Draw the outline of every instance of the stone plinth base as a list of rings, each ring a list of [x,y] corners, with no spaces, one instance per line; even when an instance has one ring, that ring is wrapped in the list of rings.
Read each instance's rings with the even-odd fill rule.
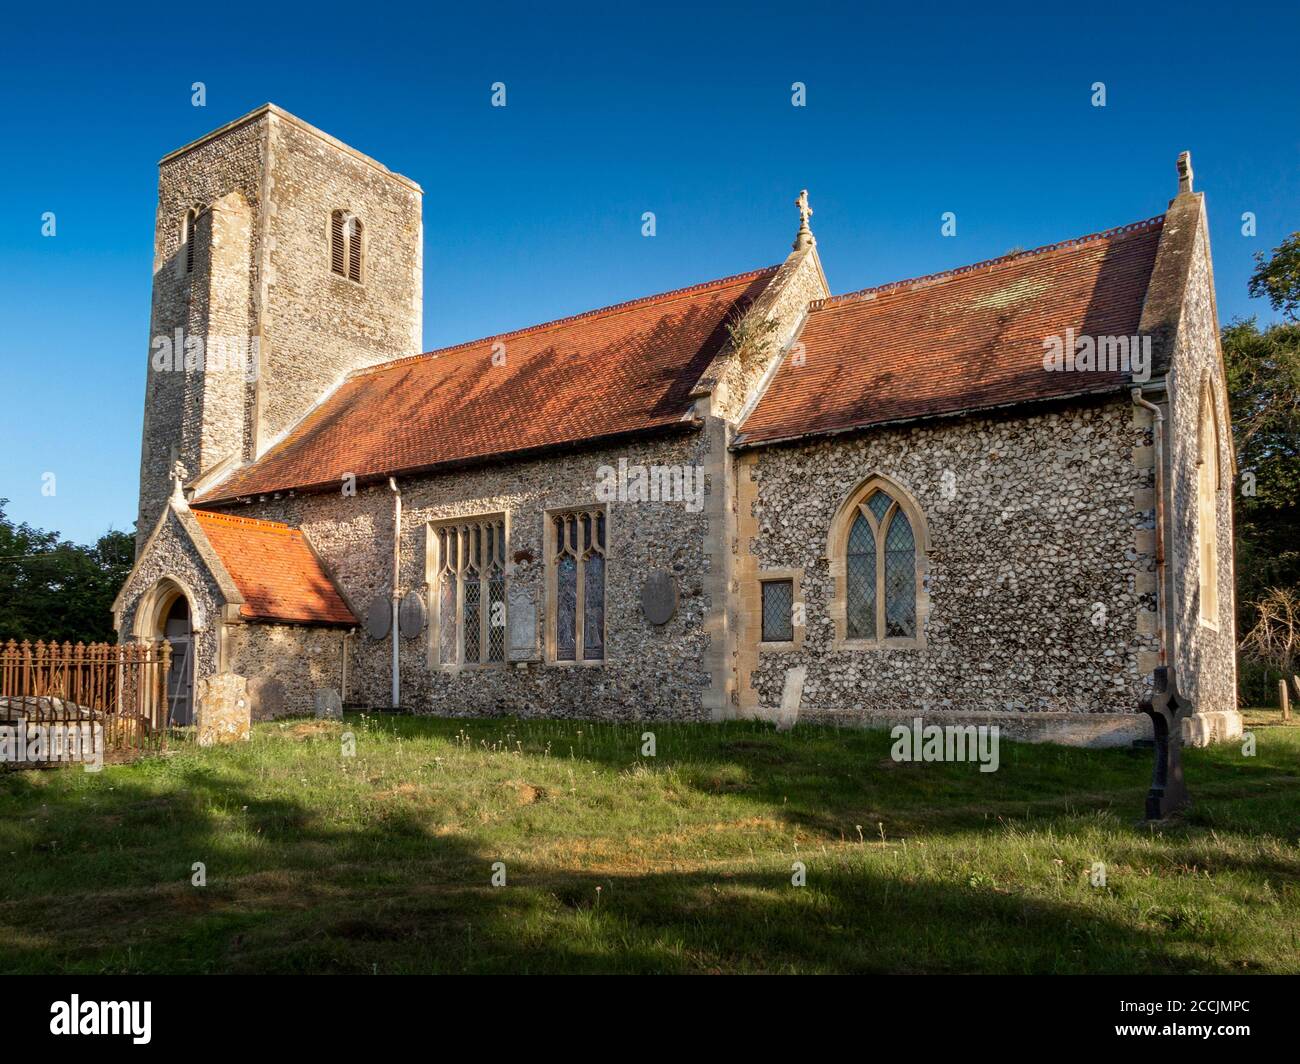
[[[799,724],[817,724],[847,727],[890,728],[899,724],[911,726],[914,717],[921,716],[925,724],[990,726],[997,725],[1003,738],[1025,742],[1049,742],[1082,747],[1106,747],[1129,746],[1136,740],[1149,740],[1154,736],[1150,719],[1139,712],[1095,714],[1052,712],[998,713],[970,711],[910,710],[896,712],[804,709],[798,713]],[[777,720],[779,711],[769,708],[760,708],[741,716],[751,719]]]
[[[1243,724],[1241,714],[1235,710],[1196,712],[1182,719],[1182,741],[1185,746],[1201,747],[1241,738],[1243,733]]]
[[[196,691],[198,744],[204,747],[226,743],[250,740],[251,702],[246,678],[234,673],[227,672],[213,675],[199,682]]]

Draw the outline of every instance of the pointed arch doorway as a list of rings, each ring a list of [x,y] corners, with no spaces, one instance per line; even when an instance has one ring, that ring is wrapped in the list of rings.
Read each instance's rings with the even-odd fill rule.
[[[193,723],[194,642],[191,615],[187,598],[182,594],[176,594],[163,620],[161,637],[170,643],[172,651],[172,665],[167,678],[168,720],[171,726],[187,726]]]
[[[195,615],[193,594],[179,579],[164,575],[139,599],[132,631],[136,639],[152,643],[165,639],[171,646],[171,663],[166,682],[166,720],[170,726],[187,726],[195,723],[194,684],[197,667],[197,637],[203,631],[202,614]]]

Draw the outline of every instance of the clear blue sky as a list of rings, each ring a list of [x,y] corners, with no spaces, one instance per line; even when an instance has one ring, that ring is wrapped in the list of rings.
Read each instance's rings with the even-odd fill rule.
[[[432,348],[781,260],[796,230],[795,193],[809,187],[820,251],[833,289],[839,293],[1068,238],[1161,213],[1175,190],[1175,155],[1189,148],[1210,212],[1221,317],[1271,313],[1245,294],[1253,256],[1300,227],[1300,95],[1295,78],[1300,6],[1170,4],[1164,13],[1140,13],[1138,4],[1078,4],[1051,16],[1040,3],[997,16],[975,6],[754,4],[724,8],[702,2],[618,10],[492,3],[481,10],[313,4],[300,15],[271,4],[215,10],[131,5],[11,10],[0,78],[5,164],[0,170],[0,492],[11,515],[84,542],[134,521],[148,327],[157,160],[167,151],[270,100],[418,181],[425,190],[425,348]],[[488,106],[493,81],[507,83],[508,107]],[[658,236],[641,237],[641,213],[656,212]],[[792,82],[807,84],[807,107],[791,107]],[[943,211],[958,217],[957,237],[940,236]],[[44,211],[56,212],[57,237],[40,236]],[[207,107],[191,106],[192,82],[206,83]],[[1241,235],[1242,212],[1257,214],[1258,236]],[[1106,83],[1107,107],[1091,106],[1093,82]],[[56,473],[56,495],[41,495],[44,472]]]

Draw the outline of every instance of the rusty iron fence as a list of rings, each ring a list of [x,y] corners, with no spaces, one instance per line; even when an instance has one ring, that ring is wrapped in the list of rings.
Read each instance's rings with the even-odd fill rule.
[[[100,725],[105,749],[142,752],[166,747],[169,716],[167,680],[172,660],[172,646],[165,640],[117,645],[16,641],[0,644],[0,725],[15,725],[23,720],[28,725]]]

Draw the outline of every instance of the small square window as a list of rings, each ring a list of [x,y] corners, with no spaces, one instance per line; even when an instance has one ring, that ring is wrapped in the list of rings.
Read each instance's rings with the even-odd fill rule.
[[[793,580],[785,580],[762,581],[762,641],[767,642],[792,642],[794,638],[793,629]]]

